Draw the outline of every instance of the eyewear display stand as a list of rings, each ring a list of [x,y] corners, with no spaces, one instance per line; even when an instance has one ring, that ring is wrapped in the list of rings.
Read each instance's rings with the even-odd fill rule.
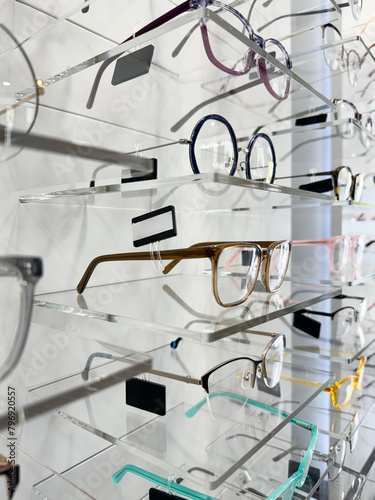
[[[341,289],[314,285],[302,285],[290,282],[284,283],[276,294],[258,293],[250,297],[246,303],[237,307],[225,308],[218,305],[212,296],[210,275],[177,275],[121,283],[117,294],[111,294],[111,303],[109,307],[99,298],[106,296],[111,286],[88,287],[82,295],[78,296],[76,290],[39,295],[34,300],[34,321],[43,324],[54,324],[58,321],[61,327],[72,318],[83,325],[86,318],[99,320],[98,326],[92,325],[96,335],[100,335],[100,322],[120,323],[130,331],[132,327],[143,328],[152,333],[157,332],[208,342],[212,342],[263,323],[334,296],[341,293]],[[153,309],[143,306],[138,299],[142,297],[152,297]],[[189,290],[196,290],[195,295],[187,292]],[[94,335],[92,328],[89,335]]]
[[[65,405],[60,408],[58,414],[66,420],[116,445],[117,449],[128,451],[139,458],[176,476],[186,478],[211,490],[217,488],[279,431],[323,390],[333,382],[333,375],[327,372],[311,370],[304,367],[285,364],[283,368],[283,376],[295,375],[302,379],[312,378],[322,385],[318,388],[302,387],[301,402],[297,410],[288,415],[283,412],[282,402],[291,392],[290,382],[281,379],[276,391],[254,388],[248,393],[251,397],[242,410],[230,418],[215,420],[207,406],[202,388],[186,385],[181,387],[181,382],[168,380],[149,374],[149,380],[167,385],[166,416],[157,416],[126,405],[124,401],[124,386],[113,386],[97,397],[94,393],[83,404]],[[254,437],[254,425],[262,423],[256,440],[252,439],[232,457],[226,445],[229,438],[238,432],[245,432]],[[59,387],[60,381],[52,385],[33,390],[34,394],[44,398]],[[193,470],[198,467],[211,470],[213,474],[205,478],[195,477]],[[103,403],[104,399],[110,401],[113,411],[109,414]],[[276,403],[278,408],[269,412],[264,410],[264,404],[272,407]],[[203,346],[194,346],[201,354],[205,353]],[[99,374],[102,368],[98,367],[89,376]],[[181,362],[189,364],[189,360],[181,357]],[[181,370],[180,361],[175,360],[175,364]],[[235,404],[230,400],[229,405]]]

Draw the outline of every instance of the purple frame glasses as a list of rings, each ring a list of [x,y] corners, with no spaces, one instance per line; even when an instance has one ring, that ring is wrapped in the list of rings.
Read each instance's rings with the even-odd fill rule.
[[[243,25],[243,30],[249,37],[249,39],[263,49],[281,56],[283,64],[289,69],[293,66],[287,52],[283,45],[275,39],[270,38],[265,40],[254,32],[250,24],[242,14],[232,7],[217,0],[185,0],[182,4],[170,10],[170,11],[156,19],[123,41],[122,44],[157,28],[170,21],[183,13],[203,7],[213,6],[234,15]],[[256,55],[252,49],[247,48],[245,53],[241,59],[242,65],[242,69],[237,69],[238,63],[233,67],[228,67],[217,59],[213,52],[209,37],[209,31],[205,20],[200,17],[199,22],[203,43],[207,56],[211,63],[221,70],[233,76],[243,75],[249,72],[254,62],[257,60],[259,76],[270,94],[277,100],[283,100],[287,98],[289,94],[290,84],[290,77],[286,75],[284,85],[279,88],[273,65],[267,72],[267,65],[264,58]],[[93,105],[102,75],[108,66],[124,53],[111,57],[102,63],[96,75],[86,107],[90,110]]]

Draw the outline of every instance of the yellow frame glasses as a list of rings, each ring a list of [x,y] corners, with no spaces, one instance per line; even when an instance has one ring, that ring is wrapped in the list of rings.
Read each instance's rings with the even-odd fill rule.
[[[366,360],[366,357],[362,356],[360,358],[360,363],[354,375],[350,375],[343,378],[339,380],[329,387],[325,388],[323,392],[328,392],[331,396],[332,404],[338,409],[342,409],[348,404],[352,397],[355,389],[360,390],[361,388],[364,372],[364,368]],[[297,379],[290,377],[281,376],[281,379],[313,387],[320,387],[321,383],[310,381],[306,381],[301,379]],[[350,380],[350,384],[346,387],[346,396],[344,402],[340,405],[337,400],[337,395],[338,391],[343,385],[348,383]]]

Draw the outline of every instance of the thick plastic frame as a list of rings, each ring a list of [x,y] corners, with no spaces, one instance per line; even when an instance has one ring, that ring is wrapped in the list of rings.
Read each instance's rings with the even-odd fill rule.
[[[0,257],[0,278],[6,276],[17,276],[21,292],[20,308],[15,336],[8,355],[0,369],[0,380],[4,379],[13,371],[20,359],[24,350],[26,343],[31,319],[35,286],[42,275],[42,260],[38,257],[18,256]]]
[[[296,486],[301,487],[304,483],[306,479],[318,436],[318,430],[317,426],[295,418],[291,418],[290,423],[311,431],[310,443],[303,458],[302,459],[297,471],[293,474],[269,496],[265,500],[277,500],[284,492],[283,500],[291,500]],[[117,485],[127,472],[131,472],[162,486],[168,487],[173,484],[173,492],[184,494],[184,490],[178,489],[182,487],[176,483],[169,482],[159,476],[132,465],[125,465],[112,475],[112,479]],[[221,396],[235,397],[246,404],[254,406],[259,409],[264,410],[285,418],[289,415],[287,412],[254,400],[247,399],[241,396],[228,393],[220,393]],[[201,408],[207,401],[204,399],[184,414],[191,419]],[[200,500],[212,500],[212,498],[199,493],[195,496],[186,495],[190,498]],[[286,491],[288,491],[288,496],[284,496]]]
[[[271,291],[275,291],[279,288],[284,280],[289,265],[291,246],[291,242],[286,240],[280,241],[236,242],[204,242],[193,245],[187,248],[171,250],[160,251],[160,259],[173,260],[162,270],[163,274],[168,274],[181,260],[185,259],[210,258],[212,269],[212,286],[214,297],[218,304],[224,307],[230,307],[238,305],[246,301],[255,287],[257,278],[261,268],[261,281],[266,291],[271,292],[269,283],[270,263],[272,254],[275,248],[281,244],[286,243],[289,250],[288,261],[284,271],[284,275],[280,277],[280,285]],[[232,247],[245,248],[251,248],[255,250],[258,258],[256,274],[254,281],[248,289],[246,295],[240,300],[227,304],[225,304],[221,301],[218,290],[218,260],[223,251]],[[113,254],[99,256],[92,260],[83,275],[77,286],[77,292],[82,295],[92,274],[97,265],[104,262],[124,261],[133,260],[152,260],[153,258],[150,252],[125,253]]]

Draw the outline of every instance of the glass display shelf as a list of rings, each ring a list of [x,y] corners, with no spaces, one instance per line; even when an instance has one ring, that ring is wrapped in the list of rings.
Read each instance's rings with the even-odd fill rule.
[[[67,53],[75,56],[56,61],[40,62],[39,76],[45,82],[46,92],[41,101],[41,106],[49,106],[104,120],[110,123],[128,123],[131,130],[142,130],[156,134],[162,130],[169,131],[178,120],[188,112],[190,103],[182,97],[187,92],[195,93],[201,103],[204,99],[205,93],[201,94],[200,85],[202,80],[210,80],[218,74],[226,76],[212,65],[205,54],[199,30],[195,30],[178,57],[172,57],[171,53],[177,42],[185,37],[188,31],[197,24],[198,17],[203,15],[208,21],[222,30],[222,38],[227,46],[231,45],[230,40],[237,39],[243,44],[273,63],[281,72],[287,74],[298,86],[302,85],[317,102],[332,106],[329,100],[288,68],[280,63],[214,12],[209,9],[203,9],[181,15],[162,26],[131,40],[120,46],[113,47],[113,43],[96,35],[96,31],[85,32],[82,39],[82,30],[77,24],[69,23],[65,28],[66,35],[74,45],[67,47]],[[98,92],[97,101],[91,111],[86,110],[86,103],[98,66],[93,66],[116,55],[142,47],[151,43],[155,46],[155,56],[146,80],[134,79],[119,87],[119,92],[111,86],[108,78],[104,77]],[[133,24],[127,28],[124,20],[131,16],[124,15],[121,24],[122,28],[113,26],[113,20],[110,25],[113,33],[116,29],[120,41],[134,32],[134,27],[139,19],[139,10]],[[26,48],[30,54],[36,53],[39,46],[47,41],[42,36],[33,38]],[[78,87],[77,95],[68,101],[61,96],[73,85]],[[273,97],[262,87],[259,95],[267,102],[274,102]],[[156,9],[160,15],[169,10],[171,6],[169,2],[163,2],[164,12],[160,5]],[[130,100],[126,104],[121,96],[124,87]],[[154,95],[158,103],[163,102],[163,114],[155,105]],[[248,75],[238,78],[239,85],[244,81],[248,82]],[[28,95],[29,89],[20,89],[24,96]],[[110,76],[114,68],[114,64],[106,72]],[[111,106],[108,106],[108,96],[112,96]],[[92,54],[96,47],[99,53],[94,56]],[[194,58],[186,57],[192,53],[196,54]],[[258,102],[252,92],[253,103]],[[149,116],[148,120],[144,122],[143,116]],[[116,20],[122,17],[119,11]],[[120,106],[113,106],[116,100]],[[249,5],[244,5],[246,11]]]
[[[225,403],[216,408],[226,412],[234,411],[235,415],[223,420],[213,418],[202,389],[170,379],[148,374],[147,380],[164,385],[166,389],[165,416],[160,416],[125,404],[123,387],[116,385],[99,394],[93,394],[81,401],[59,407],[55,415],[110,442],[161,469],[190,480],[211,490],[219,486],[295,417],[301,408],[309,404],[322,390],[333,382],[333,375],[329,372],[284,363],[282,370],[282,378],[275,391],[258,385],[248,393],[251,397],[240,411],[237,404],[223,396]],[[168,372],[178,374],[194,373],[194,376],[204,371],[215,362],[226,360],[235,353],[189,342],[180,344],[176,351],[167,346],[152,353],[154,369],[164,369],[168,358]],[[261,422],[256,441],[250,442],[233,457],[226,446],[228,437],[239,432],[253,435],[255,422]],[[292,414],[284,414],[282,401],[290,395],[292,390],[299,391],[301,403]],[[293,388],[287,379],[293,375],[301,380],[313,379],[318,387],[306,387],[302,385]],[[52,391],[58,390],[59,380],[52,384],[34,390],[34,394],[44,398]],[[198,478],[188,469],[197,467],[211,470],[214,474],[204,478]],[[94,367],[88,376],[94,375],[103,367]],[[265,405],[272,409],[267,411]],[[277,403],[277,409],[272,408]]]
[[[198,209],[229,211],[237,211],[291,208],[295,206],[307,207],[319,205],[331,205],[335,200],[334,196],[310,192],[277,184],[270,184],[217,173],[194,174],[166,179],[119,183],[89,187],[89,180],[86,186],[46,193],[24,194],[19,197],[20,203],[35,203],[64,204],[113,207],[118,208],[142,206],[138,198],[147,198],[155,209],[167,204],[175,203],[178,210],[178,200],[182,197],[194,197],[194,202]]]
[[[37,295],[34,301],[33,322],[46,325],[59,319],[67,321],[66,313],[78,321],[88,319],[120,324],[129,329],[133,327],[164,333],[173,334],[206,342],[211,342],[255,326],[342,293],[340,288],[300,284],[285,282],[276,294],[253,292],[246,303],[237,307],[223,308],[216,303],[211,288],[211,275],[175,275],[171,276],[130,281],[117,284],[88,287],[81,296],[74,290]]]
[[[289,473],[299,464],[306,450],[303,445],[291,450],[290,454],[284,454],[283,451],[291,448],[293,436],[281,436],[282,430],[251,459],[247,462],[220,487],[213,491],[204,492],[199,487],[198,492],[208,495],[207,500],[214,498],[225,500],[230,500],[234,498],[255,500],[261,498],[265,498],[275,490],[287,478]],[[112,498],[127,496],[131,492],[134,499],[148,498],[148,489],[152,486],[151,482],[134,474],[129,473],[116,485],[110,480],[110,475],[116,472],[116,468],[124,464],[133,464],[141,468],[145,465],[131,453],[125,452],[118,447],[111,445],[98,453],[61,474],[63,478],[67,478],[71,482],[84,486],[96,500],[105,500],[110,492]],[[306,500],[310,498],[333,500],[342,500],[342,491],[350,486],[358,492],[361,487],[365,477],[346,467],[334,481],[330,481],[328,476],[334,466],[333,457],[318,451],[313,453],[308,476],[303,487],[296,490],[296,494],[302,494]],[[55,477],[51,476],[34,485],[40,495],[44,494],[48,499],[54,493],[59,492],[60,483]],[[149,465],[147,471],[165,479],[169,477],[173,483],[195,489],[196,485],[190,481],[177,476],[172,477],[161,470]],[[88,479],[94,471],[103,470],[104,467],[107,473],[105,478],[90,487]],[[245,434],[241,434],[230,439],[226,445],[230,448],[246,444],[246,436],[253,438]],[[192,473],[198,477],[205,477],[211,473],[210,469],[205,470],[195,467]],[[169,489],[161,487],[161,492]],[[299,441],[303,442],[300,435],[306,433],[300,433]],[[174,492],[181,496],[182,492]]]
[[[84,381],[81,377],[68,375],[62,378],[58,387],[56,386],[55,381],[50,380],[41,386],[46,387],[52,386],[56,388],[45,396],[39,396],[33,388],[28,389],[27,393],[18,391],[17,398],[17,405],[14,421],[16,425],[24,423],[45,413],[50,412],[60,405],[70,403],[94,393],[98,394],[110,386],[131,378],[151,368],[151,357],[145,354],[136,353],[128,351],[125,356],[128,362],[122,366],[108,368],[97,374],[88,381]],[[1,411],[0,416],[0,431],[5,432],[8,427],[8,412]],[[27,375],[27,370],[21,373],[22,386],[18,379],[17,387],[22,387],[24,384],[22,377]],[[15,376],[11,374],[8,383],[14,385]]]
[[[45,80],[46,87],[62,79],[77,73],[93,65],[106,60],[113,56],[126,52],[144,43],[154,41],[160,36],[173,31],[183,26],[189,26],[190,23],[197,23],[200,17],[210,21],[216,24],[223,30],[223,35],[236,38],[242,43],[264,58],[269,61],[281,71],[289,76],[300,85],[304,87],[316,97],[324,102],[331,107],[331,104],[327,98],[317,91],[292,71],[271,56],[254,42],[231,26],[229,23],[216,13],[206,8],[200,8],[195,11],[187,13],[149,32],[139,36],[121,45],[104,52]],[[170,72],[175,72],[169,56],[167,64],[164,60],[158,61],[158,65],[162,67],[168,68]],[[202,67],[194,68],[193,72],[201,71]],[[199,58],[193,62],[201,62]]]

